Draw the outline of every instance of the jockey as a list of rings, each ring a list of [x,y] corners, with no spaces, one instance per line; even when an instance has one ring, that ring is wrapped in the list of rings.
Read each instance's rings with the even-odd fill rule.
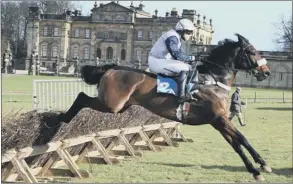
[[[187,41],[191,39],[194,29],[194,25],[190,20],[186,19],[181,19],[174,28],[170,30],[159,38],[152,48],[149,55],[148,62],[150,71],[159,74],[163,74],[169,76],[173,76],[178,75],[178,80],[176,80],[178,84],[180,94],[178,100],[180,104],[185,101],[190,100],[191,96],[185,94],[185,87],[189,71],[193,68],[191,67],[190,62],[196,62],[199,60],[194,56],[189,56],[183,53],[181,47],[182,47],[181,40]]]

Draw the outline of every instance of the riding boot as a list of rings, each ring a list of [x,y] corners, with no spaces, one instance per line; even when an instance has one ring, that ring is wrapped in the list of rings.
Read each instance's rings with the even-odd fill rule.
[[[179,77],[178,82],[177,80],[178,84],[179,89],[178,87],[179,94],[178,99],[179,103],[181,103],[189,100],[192,98],[188,95],[186,95],[185,91],[186,81],[187,83],[187,78],[189,71],[181,71],[178,77]]]

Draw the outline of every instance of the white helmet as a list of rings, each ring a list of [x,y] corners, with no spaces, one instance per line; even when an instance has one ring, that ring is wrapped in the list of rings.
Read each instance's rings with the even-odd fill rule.
[[[194,24],[188,19],[182,19],[176,24],[175,29],[175,30],[179,31],[180,30],[186,30],[193,31],[194,29]]]

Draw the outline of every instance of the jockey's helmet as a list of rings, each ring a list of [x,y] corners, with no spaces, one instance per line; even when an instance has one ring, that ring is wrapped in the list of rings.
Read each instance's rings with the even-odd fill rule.
[[[194,29],[195,29],[193,22],[188,19],[182,19],[176,24],[175,29],[181,36],[182,39],[186,41],[190,39],[192,37]]]

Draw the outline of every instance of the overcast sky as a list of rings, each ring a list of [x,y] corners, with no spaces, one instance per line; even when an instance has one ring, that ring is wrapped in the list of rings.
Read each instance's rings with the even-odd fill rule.
[[[181,16],[182,9],[194,9],[202,16],[206,14],[207,20],[212,18],[215,32],[213,35],[213,39],[212,44],[217,44],[218,41],[227,38],[236,39],[233,33],[239,33],[246,37],[258,50],[267,50],[265,51],[275,50],[277,47],[273,40],[277,31],[274,24],[279,21],[281,17],[290,18],[292,14],[292,1],[217,1],[144,1],[142,2],[145,6],[144,10],[150,13],[154,14],[155,9],[157,8],[159,12],[159,16],[165,16],[165,12],[170,12],[174,6]],[[94,1],[81,1],[77,3],[82,5],[82,12],[86,15],[91,13],[90,11],[93,7]],[[129,6],[131,1],[119,1],[120,5]],[[97,1],[98,5],[101,2],[105,4],[111,1]],[[134,1],[134,5],[137,6],[141,1]]]

